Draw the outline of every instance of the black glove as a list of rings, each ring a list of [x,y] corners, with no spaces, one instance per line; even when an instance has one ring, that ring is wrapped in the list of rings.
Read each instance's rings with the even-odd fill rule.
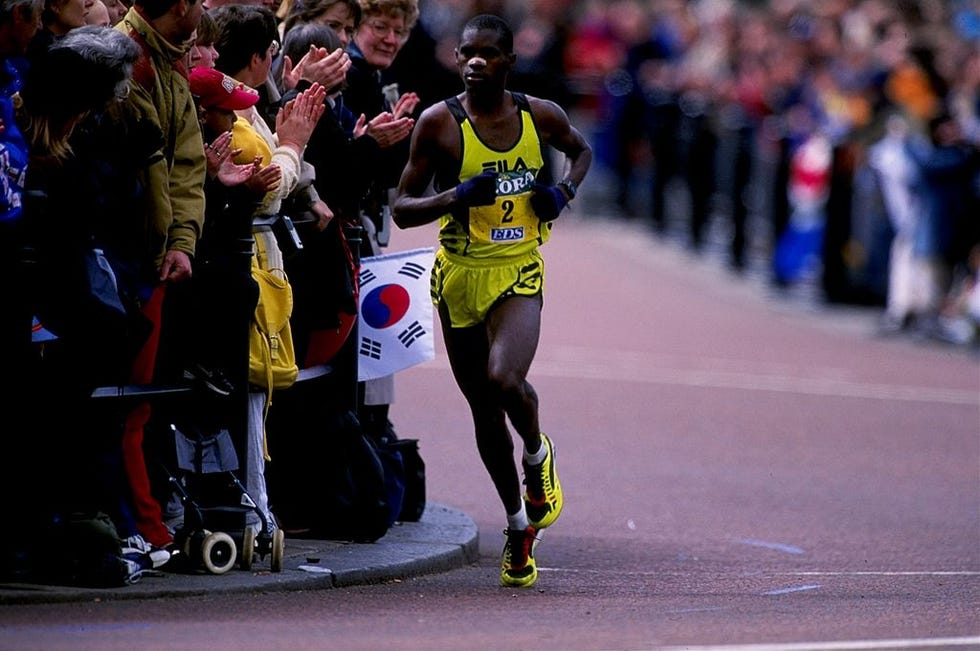
[[[556,186],[550,186],[538,183],[534,183],[532,186],[533,193],[530,199],[531,206],[541,221],[551,221],[557,218],[562,209],[569,203],[564,193]]]
[[[456,197],[459,204],[468,207],[494,204],[496,200],[497,178],[497,173],[488,170],[457,185],[455,189]]]

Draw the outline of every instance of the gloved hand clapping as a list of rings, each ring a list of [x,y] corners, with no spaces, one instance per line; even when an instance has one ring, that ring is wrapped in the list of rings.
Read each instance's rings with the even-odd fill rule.
[[[538,183],[534,183],[532,186],[533,193],[530,199],[530,202],[540,220],[545,221],[551,221],[557,218],[562,209],[569,203],[564,193],[556,186],[551,186]]]
[[[469,206],[491,205],[496,201],[497,173],[488,170],[457,185],[455,189],[456,198],[460,205]]]

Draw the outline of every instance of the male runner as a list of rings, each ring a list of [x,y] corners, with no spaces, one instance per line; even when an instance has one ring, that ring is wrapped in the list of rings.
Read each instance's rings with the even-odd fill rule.
[[[506,586],[531,586],[538,576],[533,552],[537,532],[555,522],[564,502],[556,471],[553,443],[539,428],[538,396],[526,379],[539,339],[545,264],[537,248],[549,239],[554,222],[584,179],[592,161],[592,149],[559,106],[553,102],[506,91],[507,76],[516,61],[511,28],[496,15],[480,15],[465,23],[455,57],[466,91],[423,111],[413,133],[410,158],[400,180],[392,218],[401,229],[440,220],[439,242],[432,274],[432,299],[438,310],[450,363],[456,382],[471,408],[479,453],[499,495],[507,517],[506,541],[501,566],[501,583]],[[543,145],[549,145],[565,155],[564,174],[556,185],[543,185],[536,180],[544,165]],[[522,495],[508,419],[523,443],[522,463],[526,488]],[[432,180],[435,194],[426,191]]]

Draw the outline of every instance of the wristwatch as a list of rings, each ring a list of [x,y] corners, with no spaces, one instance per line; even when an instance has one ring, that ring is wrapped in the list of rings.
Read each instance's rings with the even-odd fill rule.
[[[572,181],[568,179],[563,179],[556,184],[562,186],[566,189],[570,200],[575,198],[577,192],[577,188],[576,184]]]

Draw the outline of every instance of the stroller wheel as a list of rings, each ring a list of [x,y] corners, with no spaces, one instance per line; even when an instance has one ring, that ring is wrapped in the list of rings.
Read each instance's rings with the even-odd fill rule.
[[[214,532],[206,535],[201,546],[201,555],[205,569],[213,574],[222,574],[230,570],[234,563],[237,555],[234,540],[225,532]]]
[[[272,542],[270,562],[270,568],[272,572],[281,572],[283,568],[284,548],[284,530],[276,528],[272,535]]]
[[[242,570],[250,570],[253,564],[256,541],[256,534],[254,529],[250,526],[246,526],[243,531],[242,542],[239,557],[239,565]]]

